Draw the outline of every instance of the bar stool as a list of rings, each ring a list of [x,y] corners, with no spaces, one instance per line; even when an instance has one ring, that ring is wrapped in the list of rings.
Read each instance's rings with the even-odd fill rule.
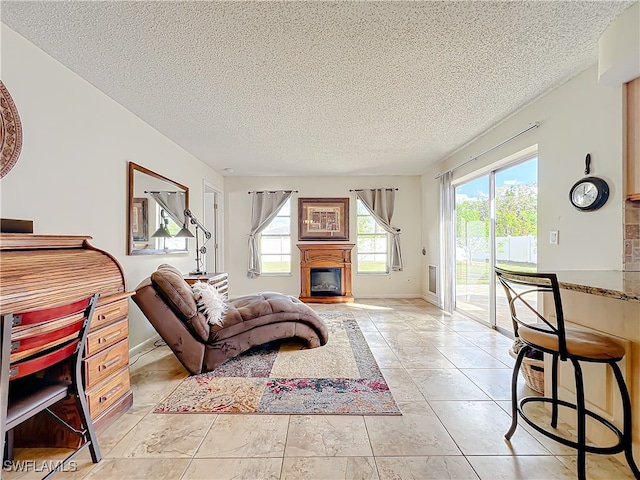
[[[553,274],[510,271],[495,267],[497,277],[504,288],[509,305],[515,336],[525,342],[517,357],[512,376],[512,425],[504,437],[509,441],[516,430],[519,416],[538,432],[562,444],[577,449],[577,473],[580,480],[586,479],[586,453],[613,454],[624,452],[628,464],[636,479],[640,479],[640,472],[633,458],[632,445],[632,413],[630,397],[620,369],[617,363],[625,356],[625,349],[606,336],[600,334],[565,328],[562,305],[557,277]],[[585,407],[584,383],[580,362],[605,363],[612,369],[619,388],[623,409],[623,425],[621,430],[606,419]],[[518,401],[517,394],[518,374],[525,354],[533,348],[552,355],[551,397],[524,397]],[[577,441],[572,441],[542,427],[529,418],[524,411],[524,405],[538,402],[551,405],[551,428],[557,427],[559,405],[575,410],[577,415]],[[557,380],[558,361],[570,361],[575,369],[576,404],[559,399]],[[598,447],[586,444],[586,422],[588,416],[605,426],[615,434],[618,441],[614,446]],[[552,293],[556,316],[555,321],[546,318],[531,304],[539,293]],[[527,319],[533,317],[533,322]]]

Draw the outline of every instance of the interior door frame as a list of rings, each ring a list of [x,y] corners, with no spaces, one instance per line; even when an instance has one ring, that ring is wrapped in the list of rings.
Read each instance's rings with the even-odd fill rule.
[[[222,206],[223,198],[222,191],[205,180],[203,180],[203,225],[211,232],[212,237],[207,246],[207,251],[205,255],[205,266],[207,272],[224,272],[223,237],[223,224],[221,217],[223,210]]]

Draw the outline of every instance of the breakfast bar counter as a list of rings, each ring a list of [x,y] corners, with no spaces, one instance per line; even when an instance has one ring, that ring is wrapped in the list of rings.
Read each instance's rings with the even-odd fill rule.
[[[640,302],[640,272],[629,272],[606,270],[599,270],[577,271],[555,271],[560,287],[563,289],[622,300],[636,302]]]
[[[561,293],[565,321],[568,327],[594,331],[605,334],[625,348],[626,354],[620,363],[631,398],[633,414],[633,440],[635,457],[640,459],[640,272],[604,271],[556,271]],[[622,408],[612,371],[603,365],[593,364],[585,364],[584,368],[587,408],[601,415],[618,426],[622,427]],[[567,362],[560,362],[559,375],[559,396],[572,402],[575,398],[575,387],[573,367]],[[595,426],[587,432],[590,440],[599,445],[611,444],[611,435],[604,428],[600,430]],[[550,385],[551,359],[545,358],[545,395],[550,396]],[[554,317],[555,313],[552,298],[544,296],[543,307],[545,316]],[[573,415],[560,415],[567,423],[574,424]]]

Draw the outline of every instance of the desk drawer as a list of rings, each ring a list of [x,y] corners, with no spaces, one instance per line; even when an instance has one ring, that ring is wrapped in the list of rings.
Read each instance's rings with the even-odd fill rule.
[[[124,318],[128,315],[128,301],[126,298],[115,302],[97,306],[94,312],[91,323],[91,331],[95,330],[114,321]]]
[[[115,376],[107,381],[86,393],[90,414],[92,418],[96,417],[130,390],[130,384],[129,369],[125,368]]]
[[[107,377],[120,370],[128,364],[129,358],[128,341],[125,339],[110,347],[86,359],[84,363],[85,387],[87,390],[94,386]]]
[[[85,356],[87,357],[91,356],[100,351],[128,337],[128,320],[126,317],[125,319],[91,332],[88,334],[86,343]]]

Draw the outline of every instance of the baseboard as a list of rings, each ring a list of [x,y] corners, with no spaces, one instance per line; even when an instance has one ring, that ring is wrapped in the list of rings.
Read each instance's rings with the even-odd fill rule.
[[[132,358],[137,355],[153,347],[155,342],[161,339],[159,335],[156,335],[152,337],[137,345],[129,350],[129,358]]]
[[[442,306],[438,300],[437,297],[428,295],[421,295],[420,299],[421,298],[429,303],[430,303],[439,308],[442,308]]]

